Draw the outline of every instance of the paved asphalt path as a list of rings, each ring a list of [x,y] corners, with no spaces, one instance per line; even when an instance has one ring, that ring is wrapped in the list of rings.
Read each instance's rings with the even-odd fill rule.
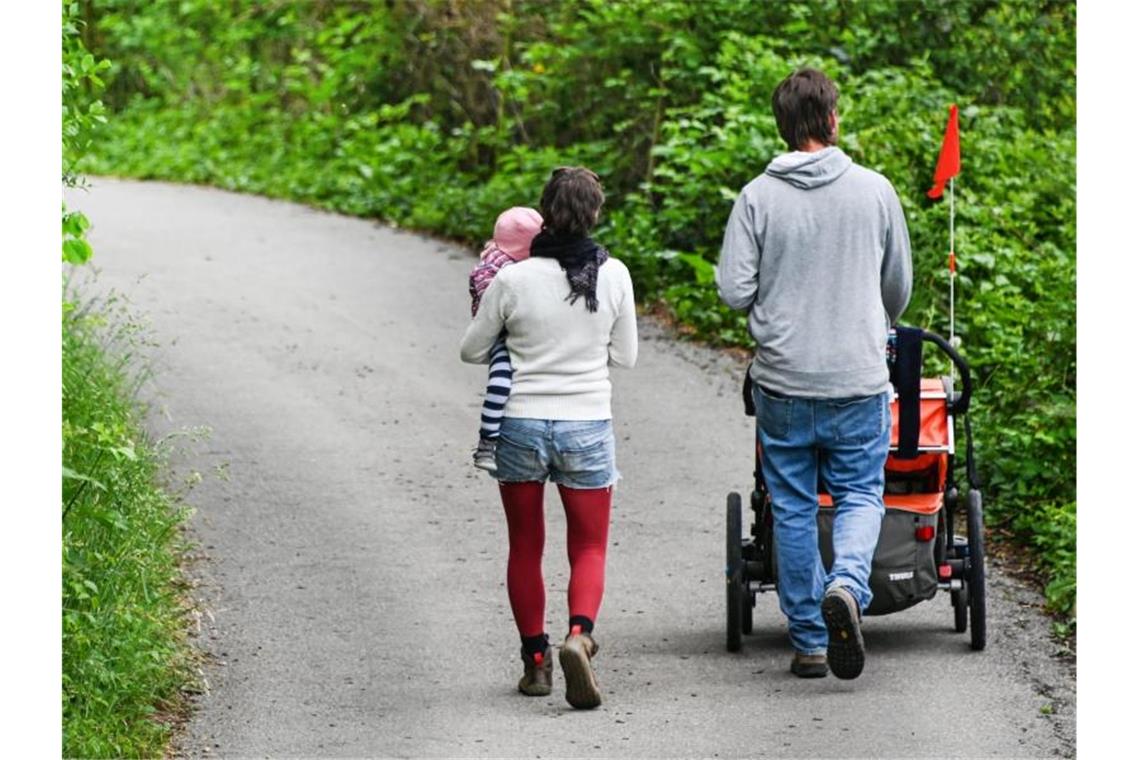
[[[750,487],[752,428],[739,400],[740,359],[675,340],[650,320],[642,320],[640,364],[614,373],[614,412],[622,480],[615,494],[606,595],[597,630],[604,704],[593,712],[575,712],[562,700],[560,672],[550,698],[525,698],[514,690],[521,668],[505,588],[505,528],[494,482],[470,466],[485,370],[459,363],[457,343],[470,315],[465,277],[474,260],[470,251],[408,232],[287,203],[187,186],[96,179],[89,192],[67,192],[68,202],[91,218],[98,275],[86,292],[121,292],[151,324],[154,339],[151,424],[156,434],[208,425],[212,433],[181,460],[205,478],[191,493],[193,535],[206,558],[195,567],[204,608],[199,642],[212,655],[204,670],[208,684],[178,750],[187,756],[852,757],[1052,757],[1074,753],[1074,671],[1054,654],[1037,596],[993,567],[990,580],[990,644],[982,654],[969,650],[967,634],[954,634],[948,594],[865,625],[868,667],[857,681],[795,679],[787,671],[790,654],[775,596],[760,596],[754,634],[737,655],[724,651],[724,506],[726,492]],[[560,637],[565,625],[564,517],[549,488],[547,568],[549,631]]]

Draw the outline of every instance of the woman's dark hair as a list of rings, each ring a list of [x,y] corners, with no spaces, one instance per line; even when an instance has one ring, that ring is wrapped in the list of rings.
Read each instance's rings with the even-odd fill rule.
[[[776,88],[772,97],[772,107],[780,134],[791,150],[800,150],[812,137],[826,145],[834,145],[837,137],[829,119],[836,107],[838,91],[834,83],[823,72],[805,67],[788,76]]]
[[[540,207],[544,228],[558,235],[587,236],[596,223],[599,210],[604,202],[604,193],[597,174],[583,167],[561,167],[554,170],[542,193]]]

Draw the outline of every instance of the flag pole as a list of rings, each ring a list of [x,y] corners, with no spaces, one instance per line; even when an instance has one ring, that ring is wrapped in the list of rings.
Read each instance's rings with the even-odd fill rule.
[[[954,289],[956,274],[955,235],[955,179],[953,176],[950,180],[950,259],[949,263],[950,269],[950,340],[953,345],[955,334]]]
[[[949,109],[949,116],[934,175],[934,186],[926,193],[929,198],[942,198],[945,183],[949,180],[950,190],[950,210],[948,267],[950,283],[950,345],[956,348],[955,299],[956,260],[955,245],[955,179],[960,169],[960,159],[957,104],[951,103]],[[952,364],[951,369],[951,381],[954,381],[954,368]]]
[[[950,345],[956,348],[955,331],[955,290],[956,268],[955,239],[955,192],[955,177],[950,177],[950,252],[949,256],[950,284]],[[954,379],[954,367],[951,362],[951,387],[953,387]]]

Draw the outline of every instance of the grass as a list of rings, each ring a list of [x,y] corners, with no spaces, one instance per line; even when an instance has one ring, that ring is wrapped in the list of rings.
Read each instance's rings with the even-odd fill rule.
[[[62,675],[63,756],[68,757],[162,757],[186,691],[193,686],[194,663],[185,635],[188,625],[180,560],[184,548],[179,526],[189,512],[158,481],[166,469],[165,447],[146,437],[135,395],[142,378],[137,351],[142,341],[138,325],[125,318],[113,301],[81,306],[65,300],[62,321],[63,411]]]

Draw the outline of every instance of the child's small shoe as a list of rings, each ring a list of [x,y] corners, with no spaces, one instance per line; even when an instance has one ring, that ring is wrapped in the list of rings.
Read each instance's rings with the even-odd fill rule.
[[[475,467],[486,471],[493,475],[497,473],[496,456],[496,439],[480,437],[477,447],[473,455],[473,463]]]

